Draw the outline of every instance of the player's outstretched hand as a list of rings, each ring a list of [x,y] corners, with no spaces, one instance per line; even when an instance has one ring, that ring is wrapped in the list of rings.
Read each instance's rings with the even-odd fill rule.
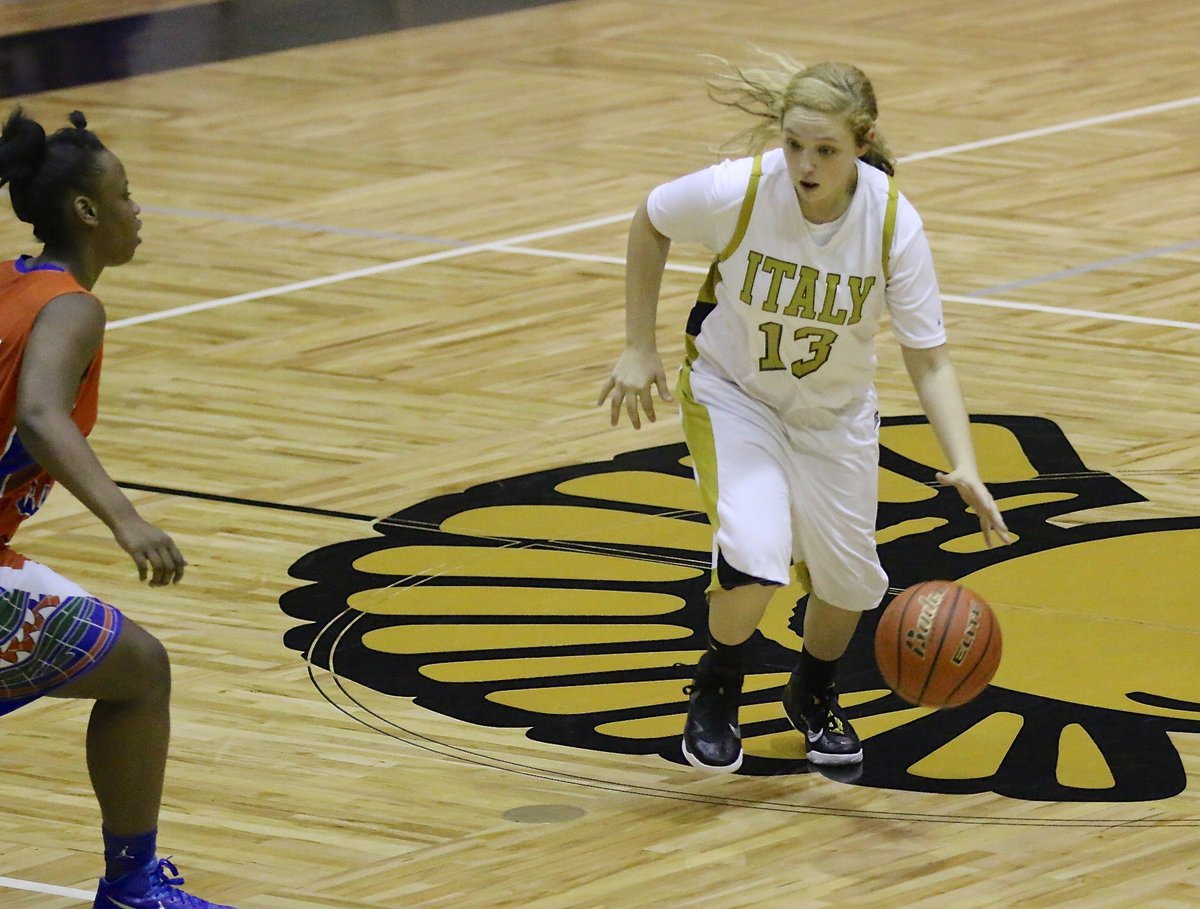
[[[990,548],[1000,543],[1007,544],[1012,543],[1012,538],[1000,512],[992,496],[978,476],[961,470],[956,470],[949,473],[936,473],[936,480],[944,486],[952,486],[956,488],[965,502],[978,517],[986,545]]]
[[[183,577],[186,561],[169,535],[135,514],[112,529],[117,542],[132,558],[137,566],[140,579],[144,581],[148,579],[150,586],[162,586],[179,582]]]
[[[641,423],[640,412],[644,411],[650,422],[656,422],[656,417],[651,390],[655,386],[662,401],[673,402],[661,360],[656,352],[627,347],[620,356],[609,378],[604,384],[597,402],[597,407],[609,398],[611,410],[611,426],[617,426],[622,408],[626,411],[634,428],[640,430]]]

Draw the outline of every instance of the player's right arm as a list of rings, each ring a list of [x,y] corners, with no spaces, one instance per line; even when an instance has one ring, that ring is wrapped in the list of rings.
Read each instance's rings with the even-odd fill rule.
[[[656,418],[651,391],[656,386],[660,398],[667,403],[673,400],[657,348],[656,325],[658,301],[671,241],[654,227],[647,213],[647,207],[644,202],[635,214],[631,224],[627,248],[626,281],[626,345],[599,396],[598,405],[610,398],[611,424],[616,426],[623,408],[636,430],[641,425],[639,407],[653,423]]]
[[[86,294],[64,294],[49,302],[37,316],[24,352],[18,386],[16,424],[23,445],[36,462],[110,528],[118,544],[133,558],[143,581],[149,577],[152,587],[180,581],[186,562],[168,535],[140,517],[126,496],[106,472],[71,416],[82,380],[102,342],[105,323],[104,309],[96,299]]]

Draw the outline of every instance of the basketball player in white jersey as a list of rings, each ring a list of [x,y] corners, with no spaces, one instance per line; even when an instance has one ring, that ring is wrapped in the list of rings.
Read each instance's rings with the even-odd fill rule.
[[[952,469],[936,479],[955,488],[978,516],[987,545],[1011,541],[1002,517],[978,473],[966,408],[947,348],[936,274],[919,215],[892,184],[893,162],[875,126],[877,110],[872,84],[858,68],[836,62],[800,67],[783,57],[770,57],[775,66],[752,72],[733,68],[710,84],[713,98],[762,118],[743,135],[752,151],[778,140],[783,148],[707,168],[656,188],[634,216],[629,236],[626,282],[626,345],[598,399],[610,401],[613,426],[624,409],[636,429],[642,413],[655,420],[651,389],[672,402],[656,343],[656,313],[661,280],[672,241],[701,243],[714,253],[713,263],[688,322],[686,356],[678,384],[685,434],[713,532],[713,578],[709,588],[709,647],[697,667],[683,739],[683,755],[695,767],[733,772],[743,758],[737,717],[743,674],[743,646],[757,627],[775,590],[789,581],[793,566],[810,591],[804,619],[802,654],[783,695],[784,712],[806,739],[809,762],[834,766],[862,761],[861,743],[837,701],[836,668],[864,611],[878,606],[888,587],[875,547],[879,418],[874,387],[874,337],[886,310],[918,397]]]

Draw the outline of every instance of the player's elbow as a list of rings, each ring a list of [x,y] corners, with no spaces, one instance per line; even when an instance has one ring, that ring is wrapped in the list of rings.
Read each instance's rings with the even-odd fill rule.
[[[69,420],[70,416],[51,402],[35,398],[19,401],[14,421],[17,433],[28,450],[32,451],[48,440],[53,438],[64,418]]]

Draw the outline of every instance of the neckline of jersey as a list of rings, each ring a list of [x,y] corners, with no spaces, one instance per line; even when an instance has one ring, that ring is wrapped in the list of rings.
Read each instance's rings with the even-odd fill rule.
[[[14,264],[15,269],[22,274],[28,274],[35,271],[51,271],[65,273],[66,269],[60,266],[48,263],[31,266],[28,263],[32,261],[33,257],[26,255],[20,255]]]

